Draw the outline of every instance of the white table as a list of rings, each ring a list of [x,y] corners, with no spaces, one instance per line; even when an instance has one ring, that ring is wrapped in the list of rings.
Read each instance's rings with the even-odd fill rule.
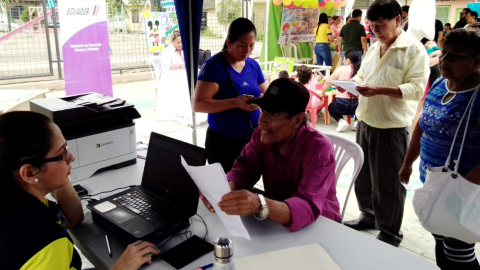
[[[212,243],[217,237],[226,236],[233,240],[235,257],[241,257],[315,243],[320,244],[329,254],[341,269],[348,270],[382,270],[419,269],[423,270],[438,269],[437,266],[426,260],[412,255],[325,218],[321,217],[314,223],[294,233],[279,224],[269,220],[259,221],[250,216],[242,219],[252,239],[251,241],[229,235],[216,215],[209,213],[200,201],[197,213],[203,217],[208,227],[208,234],[207,241]],[[90,194],[134,184],[140,185],[145,160],[138,159],[137,164],[120,169],[101,172],[90,178],[74,183],[80,184],[88,190]],[[85,253],[84,244],[86,239],[96,235],[102,234],[104,230],[92,222],[89,210],[82,225],[70,232],[75,241],[75,245]],[[189,270],[214,262],[213,252],[198,259],[183,269]],[[190,231],[203,238],[205,231],[204,225],[198,217],[193,217],[193,221]],[[174,268],[162,260],[157,260],[155,263],[142,269],[152,269],[173,270]],[[165,251],[170,248],[185,240],[184,236],[177,236],[161,249]],[[103,269],[90,254],[85,254],[94,264],[99,269]],[[103,198],[111,194],[102,194]],[[121,251],[113,251],[119,255]]]
[[[50,90],[44,89],[42,90],[0,90],[0,115],[4,113],[11,111],[29,111],[30,109],[29,101],[35,99],[45,98],[45,94]]]

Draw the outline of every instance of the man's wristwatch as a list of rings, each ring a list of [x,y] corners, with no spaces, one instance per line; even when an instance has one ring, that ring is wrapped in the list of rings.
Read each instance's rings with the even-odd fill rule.
[[[255,218],[258,220],[263,220],[267,219],[269,213],[269,209],[267,205],[266,201],[263,195],[259,194],[257,194],[260,200],[261,205],[260,212],[258,213],[254,213]]]

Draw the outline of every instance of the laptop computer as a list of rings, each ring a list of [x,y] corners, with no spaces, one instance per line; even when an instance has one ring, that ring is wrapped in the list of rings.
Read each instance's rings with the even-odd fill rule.
[[[202,148],[168,137],[152,132],[150,139],[141,185],[137,186],[95,202],[91,203],[87,206],[92,212],[93,221],[129,242],[141,240],[157,243],[189,226],[189,218],[196,214],[199,200],[199,191],[195,184],[182,165],[180,156],[184,157],[188,164],[195,166],[202,166],[206,164],[206,150]]]

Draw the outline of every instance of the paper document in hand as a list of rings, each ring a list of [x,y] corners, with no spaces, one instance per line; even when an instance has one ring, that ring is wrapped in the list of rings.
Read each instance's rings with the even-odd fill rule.
[[[405,184],[407,183],[402,182],[401,183],[405,188],[407,191],[414,190],[421,188],[422,186],[417,185],[413,185],[412,183]]]
[[[361,86],[358,83],[350,81],[332,81],[332,84],[342,88],[354,95],[358,97],[359,93],[356,89],[357,86]]]
[[[250,237],[239,215],[228,215],[217,206],[223,196],[231,191],[224,171],[220,164],[217,163],[209,165],[196,167],[190,166],[187,164],[183,157],[181,157],[182,164],[206,199],[210,202],[216,213],[223,224],[226,228],[229,234],[233,236],[240,237],[250,240]]]

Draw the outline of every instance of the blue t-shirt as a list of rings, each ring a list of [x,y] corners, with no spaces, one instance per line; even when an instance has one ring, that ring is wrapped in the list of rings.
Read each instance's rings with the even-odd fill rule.
[[[420,168],[420,180],[425,183],[426,172],[429,167],[441,167],[445,165],[458,125],[475,90],[456,93],[454,97],[449,101],[445,103],[443,99],[449,92],[446,86],[446,80],[440,77],[433,85],[426,98],[422,115],[420,116],[419,123],[424,132],[421,139]],[[467,133],[458,172],[464,177],[480,162],[480,132],[478,122],[480,115],[480,93],[478,93],[474,101]],[[468,114],[464,119],[457,138],[451,159],[450,170],[454,169],[454,160],[458,159],[459,152],[465,128],[465,124]]]
[[[250,137],[250,126],[247,122],[245,116],[245,111],[238,109],[230,109],[225,111],[208,115],[208,120],[209,128],[219,133],[232,137],[241,138]],[[258,63],[251,58],[247,58],[245,62],[245,66],[242,72],[238,73],[228,63],[227,68],[240,95],[250,95],[257,97],[261,95],[261,91],[259,85],[265,82],[263,74]],[[204,63],[198,76],[198,80],[216,83],[219,85],[219,90],[213,99],[220,100],[236,98],[238,96],[235,90],[231,88],[230,82],[224,70],[221,58],[223,55],[216,54]],[[252,125],[255,129],[257,127],[260,114],[259,109],[248,113]]]

